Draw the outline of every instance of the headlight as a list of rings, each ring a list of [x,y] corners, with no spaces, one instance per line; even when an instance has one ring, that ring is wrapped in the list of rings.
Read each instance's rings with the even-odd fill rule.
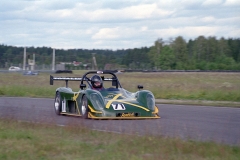
[[[94,107],[96,107],[96,109],[102,110],[104,107],[104,103],[101,97],[96,93],[92,93],[90,96],[91,101]]]
[[[154,110],[155,108],[155,99],[153,95],[149,93],[147,95],[147,105],[149,109]]]

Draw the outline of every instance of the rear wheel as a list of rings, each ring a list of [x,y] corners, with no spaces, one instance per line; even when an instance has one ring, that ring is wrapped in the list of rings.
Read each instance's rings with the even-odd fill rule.
[[[82,98],[82,102],[81,105],[80,110],[82,117],[82,118],[87,119],[88,117],[88,111],[89,113],[88,105],[88,101],[86,96],[85,94]]]
[[[59,92],[57,92],[55,98],[54,108],[57,115],[60,115],[62,107],[62,100]]]

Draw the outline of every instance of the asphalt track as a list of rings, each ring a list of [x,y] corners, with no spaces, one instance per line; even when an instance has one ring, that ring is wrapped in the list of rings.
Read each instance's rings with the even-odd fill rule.
[[[7,118],[23,121],[38,123],[56,124],[61,126],[72,125],[77,127],[80,126],[84,126],[96,130],[119,133],[143,135],[160,135],[166,137],[175,137],[183,139],[190,139],[200,141],[212,141],[224,144],[240,146],[240,108],[220,107],[199,106],[187,105],[181,105],[161,104],[157,105],[160,111],[161,119],[143,120],[85,120],[78,117],[62,116],[56,115],[53,107],[54,101],[53,99],[37,98],[27,98],[5,97],[0,97],[0,118],[3,119]]]

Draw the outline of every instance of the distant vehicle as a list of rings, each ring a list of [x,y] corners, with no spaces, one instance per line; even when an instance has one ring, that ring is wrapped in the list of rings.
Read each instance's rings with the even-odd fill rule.
[[[23,75],[38,75],[38,72],[28,71],[26,72],[24,72]]]
[[[9,68],[9,71],[20,71],[22,69],[20,67],[12,66]]]

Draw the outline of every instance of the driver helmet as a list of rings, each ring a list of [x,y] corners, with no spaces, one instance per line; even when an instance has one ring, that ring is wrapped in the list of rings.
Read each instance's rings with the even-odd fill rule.
[[[96,75],[94,75],[93,77],[92,75],[91,82],[92,86],[95,88],[102,88],[102,83],[103,85],[102,78],[100,76]]]

